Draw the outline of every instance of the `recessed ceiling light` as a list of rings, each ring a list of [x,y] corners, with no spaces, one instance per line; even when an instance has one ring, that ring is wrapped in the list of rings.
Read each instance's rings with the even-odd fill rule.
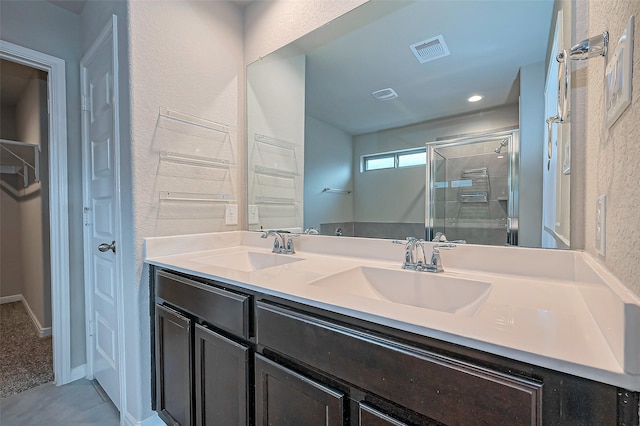
[[[476,102],[480,101],[483,97],[479,95],[474,95],[468,98],[468,102]]]

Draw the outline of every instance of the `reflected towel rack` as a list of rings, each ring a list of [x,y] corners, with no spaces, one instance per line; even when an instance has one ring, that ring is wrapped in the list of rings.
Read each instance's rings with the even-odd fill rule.
[[[176,121],[210,130],[216,131],[224,133],[229,133],[229,126],[206,119],[172,110],[166,107],[160,107],[159,112],[160,116]]]
[[[218,194],[196,193],[174,192],[160,191],[159,197],[161,201],[193,202],[203,202],[226,203],[232,202],[235,200],[230,199],[229,194]]]
[[[259,165],[255,165],[255,172],[261,174],[271,175],[278,176],[290,177],[299,175],[297,172],[272,168]]]
[[[256,133],[254,135],[254,141],[263,143],[277,147],[292,150],[296,149],[294,143],[284,141],[279,139]]]
[[[209,158],[198,156],[177,153],[169,151],[160,151],[160,159],[163,160],[195,166],[207,167],[222,168],[229,168],[231,164],[228,160],[213,158]]]
[[[296,200],[292,198],[269,197],[264,196],[256,196],[255,199],[255,203],[258,204],[279,204],[294,205],[296,202]]]
[[[325,187],[322,191],[323,193],[327,192],[331,193],[350,194],[352,193],[352,190],[346,189],[335,188]]]

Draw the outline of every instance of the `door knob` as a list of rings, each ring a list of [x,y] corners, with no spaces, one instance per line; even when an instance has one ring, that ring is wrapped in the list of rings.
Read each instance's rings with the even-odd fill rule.
[[[111,244],[105,243],[103,243],[98,246],[98,250],[101,252],[106,252],[110,250],[114,253],[116,252],[116,250],[115,239]]]

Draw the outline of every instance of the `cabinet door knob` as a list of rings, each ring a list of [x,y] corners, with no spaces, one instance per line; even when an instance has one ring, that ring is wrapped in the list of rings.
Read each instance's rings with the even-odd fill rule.
[[[98,246],[98,250],[101,252],[106,252],[110,250],[114,253],[116,252],[116,250],[115,239],[111,244],[105,243],[103,243]]]

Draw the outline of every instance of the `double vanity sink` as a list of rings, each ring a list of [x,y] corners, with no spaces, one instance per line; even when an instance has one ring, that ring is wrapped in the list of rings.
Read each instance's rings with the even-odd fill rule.
[[[356,266],[351,268],[309,281],[307,285],[330,291],[337,294],[347,294],[352,296],[460,315],[471,315],[488,296],[491,286],[490,282],[454,277],[447,275],[368,266]],[[243,250],[225,253],[196,257],[192,261],[202,264],[238,272],[251,272],[304,261],[304,257],[282,254]]]
[[[402,269],[403,249],[385,240],[330,237],[312,235],[296,238],[296,254],[272,253],[269,241],[260,238],[260,233],[238,231],[234,232],[151,238],[145,242],[146,262],[157,267],[238,287],[418,335],[436,339],[632,390],[640,390],[640,338],[638,334],[640,315],[639,300],[605,270],[583,253],[520,248],[461,246],[442,254],[445,273],[418,272]]]

